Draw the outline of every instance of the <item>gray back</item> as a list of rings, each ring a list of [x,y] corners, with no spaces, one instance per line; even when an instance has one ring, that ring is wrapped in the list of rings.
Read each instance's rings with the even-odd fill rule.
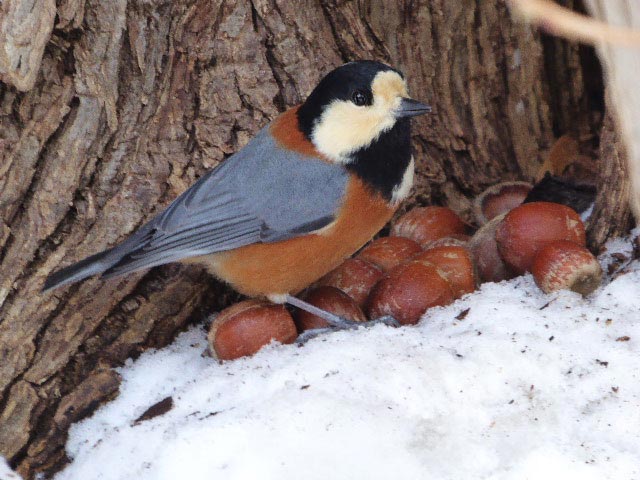
[[[195,256],[227,250],[258,242],[269,242],[291,238],[322,228],[332,222],[345,194],[349,176],[343,166],[326,163],[319,159],[284,149],[277,144],[266,126],[245,147],[208,173],[181,195],[161,213],[111,252],[117,263],[106,272],[105,276],[113,276],[135,270]]]

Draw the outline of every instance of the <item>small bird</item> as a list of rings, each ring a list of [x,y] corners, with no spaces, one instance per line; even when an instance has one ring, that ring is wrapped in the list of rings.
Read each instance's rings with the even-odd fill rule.
[[[351,328],[353,323],[315,307],[293,296],[336,267],[365,244],[389,221],[399,205],[408,195],[413,184],[414,168],[410,139],[410,118],[432,111],[429,106],[408,97],[406,82],[402,72],[376,61],[354,61],[338,67],[326,75],[303,103],[284,112],[261,130],[246,146],[203,176],[159,214],[118,245],[51,274],[44,283],[43,292],[98,274],[108,278],[175,261],[202,264],[214,275],[245,295],[266,298],[275,303],[289,303],[326,319],[334,328]]]

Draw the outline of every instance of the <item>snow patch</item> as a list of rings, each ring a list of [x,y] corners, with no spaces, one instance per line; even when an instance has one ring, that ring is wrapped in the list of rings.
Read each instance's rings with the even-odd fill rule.
[[[0,456],[0,480],[21,480],[22,477],[12,470],[9,466],[4,457]]]
[[[529,275],[506,282],[484,284],[481,289],[447,307],[430,310],[418,326],[395,329],[383,326],[326,335],[301,346],[270,345],[251,358],[221,363],[205,356],[206,332],[200,327],[191,328],[165,349],[148,352],[119,370],[123,378],[119,396],[89,419],[73,426],[66,450],[73,462],[55,477],[59,480],[100,479],[327,479],[446,479],[479,478],[497,480],[572,478],[589,479],[640,479],[640,362],[640,263],[633,262],[586,300],[570,291],[543,295]],[[170,396],[174,405],[168,412],[145,421],[135,422],[150,406]],[[608,254],[600,260],[608,267],[613,252],[631,253],[630,240],[608,243]]]

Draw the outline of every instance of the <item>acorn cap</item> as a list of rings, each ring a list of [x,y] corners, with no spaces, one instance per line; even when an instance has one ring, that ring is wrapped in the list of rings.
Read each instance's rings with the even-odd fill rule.
[[[515,181],[497,183],[488,188],[475,198],[473,205],[474,215],[479,226],[481,226],[497,216],[506,213],[522,203],[533,186],[529,182]]]

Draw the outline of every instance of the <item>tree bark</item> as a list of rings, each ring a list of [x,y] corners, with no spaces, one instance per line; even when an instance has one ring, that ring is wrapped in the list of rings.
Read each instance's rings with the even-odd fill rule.
[[[640,92],[637,86],[637,81],[640,74],[640,55],[637,44],[634,48],[607,43],[603,43],[598,46],[598,52],[603,64],[606,76],[607,86],[611,99],[612,111],[615,117],[620,137],[624,144],[628,163],[627,173],[630,180],[633,193],[630,199],[631,206],[637,218],[640,218],[640,124],[639,120],[640,102]],[[640,32],[640,4],[632,0],[620,0],[616,2],[601,0],[585,0],[593,17],[615,26],[627,27]]]
[[[624,147],[616,131],[613,115],[608,111],[604,121],[601,134],[598,161],[597,196],[593,212],[587,223],[587,238],[589,246],[595,251],[610,238],[622,235],[629,231],[632,224],[631,206],[629,201],[631,189],[631,182],[629,177],[627,156]]]
[[[303,3],[280,0],[227,1],[57,0],[55,18],[49,13],[53,0],[6,0],[0,4],[0,41],[13,45],[7,58],[0,56],[0,359],[0,450],[25,477],[55,471],[64,461],[64,443],[70,423],[81,419],[118,391],[118,375],[109,369],[146,348],[163,346],[189,321],[202,318],[203,312],[227,304],[235,295],[195,267],[171,265],[105,282],[95,278],[43,295],[39,291],[48,273],[117,243],[159,211],[200,176],[247,142],[259,128],[285,109],[302,101],[325,72],[348,60],[373,57],[404,70],[414,97],[432,103],[436,114],[415,121],[414,142],[418,181],[410,204],[442,203],[468,215],[471,197],[489,185],[508,179],[533,179],[555,134],[563,133],[571,119],[592,130],[592,106],[580,100],[586,92],[579,49],[562,46],[561,56],[528,25],[513,23],[502,0],[450,2],[443,0],[308,0]],[[34,27],[29,42],[10,40],[20,21]],[[571,89],[562,98],[554,81],[557,77],[571,80]],[[35,1],[45,9],[28,9]]]

